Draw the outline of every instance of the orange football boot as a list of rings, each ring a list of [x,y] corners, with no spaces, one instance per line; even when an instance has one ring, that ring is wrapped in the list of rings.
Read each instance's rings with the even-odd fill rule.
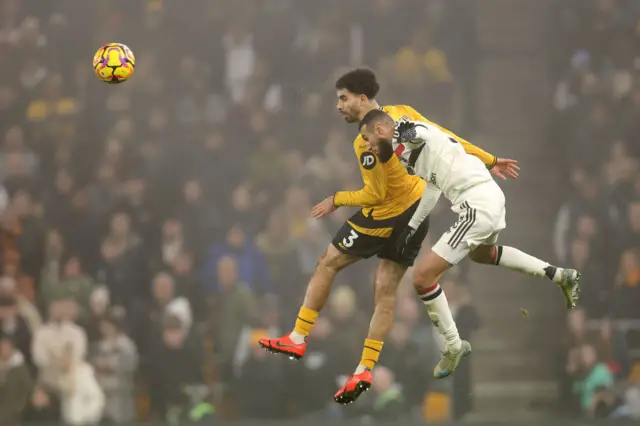
[[[334,396],[334,401],[340,404],[347,405],[345,404],[353,403],[360,395],[371,387],[372,381],[372,375],[371,370],[367,369],[363,372],[356,375],[351,375],[344,385]]]
[[[298,360],[303,357],[306,351],[307,344],[306,343],[297,344],[292,341],[288,335],[274,339],[262,338],[258,342],[262,348],[273,353],[279,353],[287,355],[292,359]]]

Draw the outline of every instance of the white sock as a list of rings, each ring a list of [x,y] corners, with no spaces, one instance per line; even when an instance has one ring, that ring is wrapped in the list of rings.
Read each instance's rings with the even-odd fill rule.
[[[363,373],[366,369],[365,365],[359,364],[356,369],[354,373],[354,375],[357,375]]]
[[[292,331],[289,336],[292,341],[296,344],[300,344],[305,343],[306,339],[306,335],[305,337],[304,335],[294,331]]]
[[[440,334],[445,338],[445,344],[447,349],[455,352],[461,350],[461,340],[454,320],[451,313],[445,293],[438,283],[419,294],[420,297],[427,309],[428,315]]]
[[[515,248],[507,246],[497,246],[498,251],[496,261],[496,265],[528,274],[540,277],[547,277],[557,283],[561,282],[562,276],[562,269],[551,265],[548,263],[534,257]]]

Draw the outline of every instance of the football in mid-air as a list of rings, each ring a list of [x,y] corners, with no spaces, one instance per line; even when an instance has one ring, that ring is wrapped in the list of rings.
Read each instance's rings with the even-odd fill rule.
[[[115,84],[123,82],[127,80],[133,75],[135,67],[135,58],[133,52],[126,45],[119,43],[110,43],[101,47],[94,56],[93,61],[94,71],[99,78],[106,83]]]

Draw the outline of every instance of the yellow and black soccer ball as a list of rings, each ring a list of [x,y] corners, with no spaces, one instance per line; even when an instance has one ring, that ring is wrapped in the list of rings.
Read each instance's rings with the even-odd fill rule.
[[[114,84],[121,83],[127,80],[133,75],[135,68],[135,57],[132,51],[126,45],[119,43],[110,43],[101,47],[94,56],[93,63],[94,70],[97,76],[103,81],[107,83]]]

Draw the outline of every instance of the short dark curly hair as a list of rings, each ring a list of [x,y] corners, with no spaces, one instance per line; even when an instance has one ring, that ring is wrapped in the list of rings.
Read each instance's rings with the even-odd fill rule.
[[[391,124],[395,123],[394,122],[393,118],[383,111],[378,109],[373,109],[366,114],[359,123],[359,129],[366,125],[368,126],[375,123],[381,122],[385,122]]]
[[[367,96],[367,98],[372,99],[378,94],[380,87],[375,74],[372,70],[364,68],[359,68],[348,72],[340,77],[335,84],[336,89],[345,89],[354,94]]]

